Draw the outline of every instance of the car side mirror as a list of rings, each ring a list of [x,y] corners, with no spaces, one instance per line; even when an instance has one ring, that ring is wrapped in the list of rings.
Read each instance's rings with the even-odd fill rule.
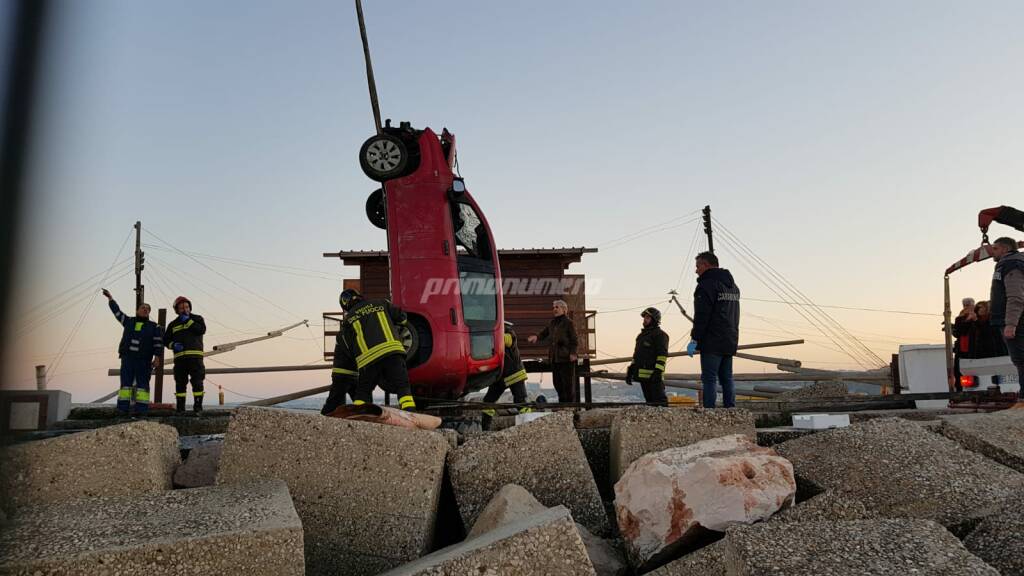
[[[464,182],[461,178],[454,178],[453,181],[452,186],[449,192],[452,198],[459,198],[466,192],[466,188]]]

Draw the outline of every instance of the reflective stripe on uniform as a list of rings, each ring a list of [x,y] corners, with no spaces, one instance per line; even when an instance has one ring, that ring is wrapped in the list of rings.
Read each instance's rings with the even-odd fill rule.
[[[359,406],[361,405],[365,405],[366,403],[365,401],[361,400],[354,400],[353,403],[353,405]]]
[[[528,377],[526,370],[524,368],[504,378],[505,385],[510,385],[526,380]]]
[[[399,403],[400,407],[404,409],[411,407],[415,407],[415,401],[411,395],[407,395],[399,398]]]
[[[194,321],[191,319],[186,322],[187,323],[177,325],[172,328],[172,333],[176,333],[182,330],[186,329],[190,327],[194,324]]]
[[[648,369],[638,368],[637,371],[637,376],[640,378],[650,378],[653,372],[653,369]]]
[[[179,398],[183,398],[187,397],[187,393],[183,392],[176,392],[175,395],[175,397]]]
[[[508,348],[512,346],[513,341],[512,340],[512,335],[508,333],[504,334],[504,347]]]
[[[138,350],[140,349],[136,346],[129,346],[129,351],[136,352],[140,351]]]
[[[665,365],[667,361],[667,355],[659,355],[656,359],[655,369],[664,372],[665,370]]]
[[[125,387],[119,388],[118,397],[119,400],[130,400],[131,396],[131,388]]]
[[[497,414],[495,409],[487,408],[489,409],[483,409],[482,412],[485,415],[489,415],[487,416],[493,417]]]
[[[174,354],[174,358],[178,358],[184,356],[197,356],[201,357],[204,356],[204,352],[201,350],[183,350],[185,351],[178,352]]]
[[[141,331],[144,325],[144,322],[138,321],[136,322],[135,323],[134,330],[137,332]]]
[[[352,324],[356,334],[357,345],[359,349],[360,353],[356,358],[357,368],[362,368],[383,356],[394,352],[405,353],[405,349],[401,342],[394,339],[389,323],[386,316],[383,312],[378,312],[378,319],[381,323],[383,333],[385,341],[368,349],[362,329],[361,319],[355,320]]]
[[[659,363],[655,365],[655,370],[657,370],[663,372],[665,371],[665,365],[661,363]]]
[[[342,368],[332,368],[332,373],[336,374],[349,375],[353,375],[353,376],[359,373],[355,371]]]
[[[143,402],[147,403],[150,402],[150,393],[148,390],[140,389],[136,389],[136,402]]]
[[[204,395],[204,391],[194,391],[193,394],[193,396],[197,398],[199,397],[203,397]]]
[[[529,407],[523,407],[519,409],[519,413],[522,414],[532,413],[533,412],[533,408]]]

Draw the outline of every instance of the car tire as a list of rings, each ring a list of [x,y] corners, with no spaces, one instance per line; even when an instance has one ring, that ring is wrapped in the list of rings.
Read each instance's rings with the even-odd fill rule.
[[[373,136],[366,140],[362,146],[359,153],[360,166],[364,172],[370,179],[381,182],[404,176],[409,168],[411,160],[409,146],[400,138],[390,134],[382,133]]]
[[[383,188],[379,188],[368,196],[365,207],[367,217],[373,225],[381,229],[387,229],[387,216]]]
[[[407,347],[407,367],[411,369],[427,362],[432,354],[433,340],[430,326],[426,319],[416,314],[409,314],[407,326],[403,327],[401,336],[404,346],[407,340],[413,343],[413,347]],[[411,333],[406,337],[406,329]]]

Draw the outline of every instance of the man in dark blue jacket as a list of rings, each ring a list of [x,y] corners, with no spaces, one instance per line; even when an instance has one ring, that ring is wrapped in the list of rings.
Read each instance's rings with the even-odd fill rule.
[[[740,308],[740,292],[730,272],[719,267],[719,260],[712,252],[702,252],[696,258],[697,286],[694,295],[694,326],[691,334],[692,340],[686,349],[692,356],[695,351],[700,350],[701,374],[703,389],[703,407],[715,408],[717,396],[717,383],[722,385],[724,407],[729,408],[735,407],[735,392],[732,369],[733,357],[737,351]]]
[[[151,309],[150,305],[144,303],[139,306],[135,317],[130,317],[123,313],[109,291],[103,288],[102,293],[108,300],[111,311],[123,329],[118,351],[121,362],[120,369],[120,378],[121,386],[118,393],[117,408],[119,412],[128,413],[134,400],[135,411],[141,414],[148,412],[150,400],[149,382],[152,370],[159,367],[163,333],[159,325],[149,319]]]

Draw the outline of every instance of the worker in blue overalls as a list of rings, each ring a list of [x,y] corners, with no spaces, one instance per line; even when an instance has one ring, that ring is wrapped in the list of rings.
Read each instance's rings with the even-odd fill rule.
[[[143,414],[148,411],[150,400],[149,380],[153,369],[160,367],[163,341],[163,334],[159,325],[149,319],[151,309],[150,305],[144,303],[139,306],[134,317],[130,317],[124,314],[108,290],[103,289],[102,293],[108,299],[110,308],[115,318],[124,327],[117,352],[121,360],[120,371],[120,388],[118,394],[117,407],[118,411],[126,414],[130,411],[133,399],[136,413]]]

